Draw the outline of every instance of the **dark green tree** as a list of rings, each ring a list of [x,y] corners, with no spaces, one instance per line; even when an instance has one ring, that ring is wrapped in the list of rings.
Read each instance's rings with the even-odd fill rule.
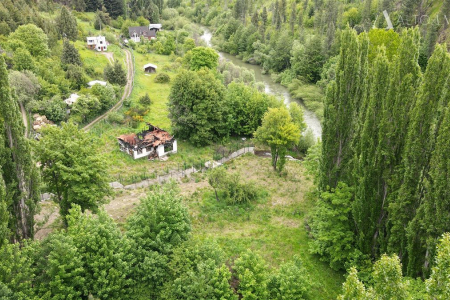
[[[225,90],[223,84],[214,75],[211,71],[205,69],[197,72],[191,71],[183,71],[175,78],[169,98],[169,117],[172,122],[172,126],[175,135],[182,139],[187,139],[192,143],[196,145],[206,145],[221,138],[228,136],[229,132],[228,109],[225,104],[224,97]]]
[[[74,41],[77,39],[78,31],[76,18],[69,11],[65,6],[62,6],[61,9],[60,14],[56,19],[56,24],[59,36]]]
[[[423,82],[421,86],[417,100],[412,110],[401,167],[403,171],[402,183],[399,189],[398,194],[392,202],[394,207],[391,211],[391,217],[393,220],[402,219],[404,224],[408,224],[415,214],[423,195],[423,182],[428,170],[431,156],[434,146],[434,136],[430,139],[431,129],[435,122],[436,113],[438,106],[448,74],[447,70],[450,66],[450,59],[444,47],[438,46],[430,59],[428,66],[423,78]],[[412,230],[408,244],[408,275],[416,275],[421,269],[421,250],[416,249],[418,236]]]
[[[37,203],[39,200],[39,177],[32,158],[29,142],[24,135],[25,130],[17,101],[12,97],[9,84],[4,58],[0,56],[0,133],[2,137],[0,141],[4,143],[0,148],[0,156],[2,168],[3,181],[5,185],[7,210],[10,217],[8,226],[11,233],[10,240],[15,241],[33,237],[34,229],[34,216]],[[5,198],[0,201],[4,206]]]
[[[112,84],[117,84],[121,86],[125,86],[127,82],[127,76],[126,72],[123,67],[122,64],[117,61],[116,60],[113,66],[109,65],[105,67],[104,72],[105,79]]]
[[[61,59],[61,63],[64,65],[69,65],[69,64],[81,66],[82,64],[81,58],[78,51],[72,43],[71,43],[67,40],[65,40],[63,44],[63,49]]]
[[[115,19],[116,18],[124,14],[125,12],[125,7],[124,0],[103,0],[103,4],[105,7],[110,16]]]
[[[349,163],[352,158],[352,149],[351,145],[353,134],[351,125],[354,121],[353,113],[355,108],[360,106],[354,102],[361,98],[361,85],[364,82],[360,75],[360,45],[355,31],[348,28],[341,33],[341,46],[339,60],[336,69],[336,80],[330,84],[328,88],[324,105],[324,117],[322,139],[322,157],[320,181],[320,188],[325,191],[328,187],[335,188],[338,181],[348,182],[350,179],[351,167]]]

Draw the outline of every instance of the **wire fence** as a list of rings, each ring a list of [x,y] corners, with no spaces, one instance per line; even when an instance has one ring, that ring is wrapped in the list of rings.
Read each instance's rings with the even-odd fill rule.
[[[181,179],[196,173],[202,173],[211,168],[218,166],[247,153],[253,153],[253,149],[254,145],[250,142],[244,143],[236,143],[229,145],[216,147],[212,159],[208,160],[208,159],[201,158],[197,160],[184,160],[180,163],[174,163],[166,166],[162,169],[153,171],[145,170],[138,174],[124,175],[120,174],[115,177],[115,181],[123,185],[135,185],[139,183],[143,186],[147,186],[153,183],[164,182],[171,179]]]

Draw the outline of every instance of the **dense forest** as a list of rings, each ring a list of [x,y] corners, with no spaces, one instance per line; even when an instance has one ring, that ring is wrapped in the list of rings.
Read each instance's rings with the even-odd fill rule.
[[[4,0],[0,7],[0,299],[225,299],[317,299],[339,294],[338,299],[447,299],[450,295],[450,199],[449,191],[450,86],[450,57],[446,43],[450,37],[450,1],[412,0],[392,1],[284,0],[187,0],[99,0],[21,1]],[[337,293],[319,290],[307,256],[300,252],[276,262],[261,256],[255,247],[230,254],[220,238],[216,240],[196,235],[195,227],[201,218],[214,219],[217,214],[250,220],[250,214],[271,197],[283,197],[278,192],[233,173],[236,165],[213,168],[201,178],[207,187],[195,191],[189,198],[175,181],[149,187],[142,198],[116,222],[103,205],[125,192],[111,189],[111,164],[119,164],[120,151],[107,155],[115,135],[144,128],[147,121],[164,123],[194,157],[217,146],[223,149],[228,141],[251,138],[256,147],[271,152],[267,181],[288,182],[293,175],[311,176],[311,186],[305,198],[311,203],[292,213],[302,215],[309,254],[325,262],[329,272],[347,278]],[[220,59],[217,51],[228,53],[259,67],[277,82],[287,87],[293,96],[322,119],[322,137],[317,142],[307,135],[302,106],[294,102],[287,106],[275,95],[267,95],[253,73]],[[51,193],[59,215],[51,234],[34,240],[42,193]],[[130,26],[146,26],[151,23],[162,23],[164,28],[155,40],[127,41]],[[86,37],[103,34],[107,39],[113,60],[85,49]],[[53,125],[32,132],[26,119],[28,114],[44,114]],[[117,111],[108,111],[124,94],[131,75],[127,64],[134,64],[131,95]],[[153,78],[143,72],[140,65],[152,59],[165,66]],[[102,113],[109,127],[88,133],[85,126]],[[212,49],[199,38],[204,27],[213,32]],[[75,92],[81,96],[69,109],[63,100]],[[102,78],[109,84],[85,88],[88,81]],[[197,206],[206,194],[210,198],[198,211],[192,211],[192,197]],[[127,165],[122,174],[145,165],[125,160]],[[308,185],[308,178],[291,180],[296,185]],[[302,167],[289,169],[288,157]],[[162,163],[148,168],[176,166]],[[130,62],[125,51],[132,52]]]

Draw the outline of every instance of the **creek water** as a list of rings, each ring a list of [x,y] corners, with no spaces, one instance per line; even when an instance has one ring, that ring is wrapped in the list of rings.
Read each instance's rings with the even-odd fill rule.
[[[230,61],[235,65],[244,68],[254,71],[256,82],[263,82],[265,87],[265,92],[269,94],[275,95],[284,99],[285,104],[289,104],[290,102],[294,101],[298,103],[303,106],[304,114],[304,120],[307,126],[312,132],[315,138],[321,138],[322,133],[322,129],[320,121],[314,113],[306,108],[303,103],[292,98],[287,88],[279,84],[272,80],[271,76],[262,73],[262,68],[258,65],[253,65],[245,62],[235,56],[222,52],[218,52],[220,58]],[[203,35],[201,35],[201,39],[208,45],[206,46],[212,47],[211,41],[212,37],[212,33],[206,28],[202,27],[203,31]]]

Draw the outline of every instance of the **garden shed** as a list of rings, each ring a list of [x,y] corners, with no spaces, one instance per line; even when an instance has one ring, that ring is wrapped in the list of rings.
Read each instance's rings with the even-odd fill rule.
[[[149,63],[143,66],[144,72],[149,73],[156,73],[157,67],[156,65]]]

